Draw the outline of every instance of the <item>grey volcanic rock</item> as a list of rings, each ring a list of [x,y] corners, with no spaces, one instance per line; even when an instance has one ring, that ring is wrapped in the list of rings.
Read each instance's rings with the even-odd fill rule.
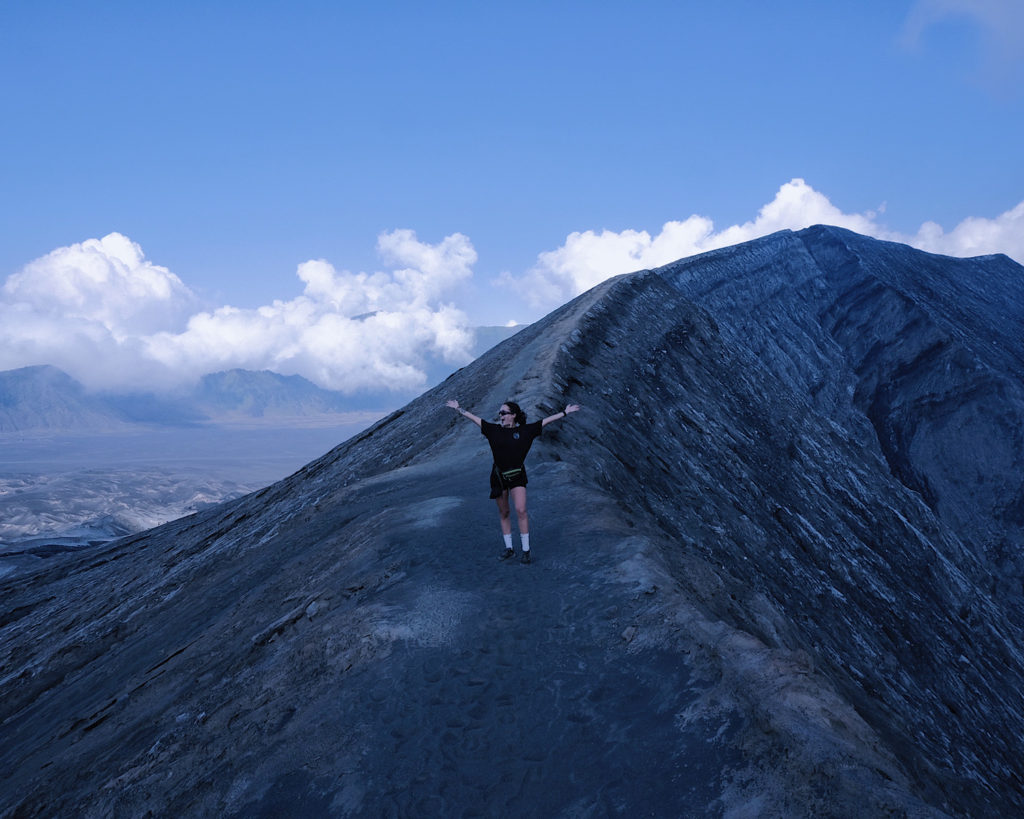
[[[1024,725],[1019,554],[1022,269],[1005,258],[950,260],[820,227],[780,234],[607,282],[507,340],[436,388],[278,484],[250,496],[85,553],[0,588],[0,815],[329,815],[1006,816],[1024,813]],[[514,397],[536,417],[576,400],[584,410],[548,428],[530,455],[533,566],[501,564],[493,504],[486,499],[489,453],[477,429],[442,406],[450,396],[486,415]]]

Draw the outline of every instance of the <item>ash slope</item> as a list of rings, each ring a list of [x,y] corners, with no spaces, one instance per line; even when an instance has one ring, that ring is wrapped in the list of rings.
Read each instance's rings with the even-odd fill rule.
[[[1024,670],[1019,607],[1021,368],[1021,268],[1003,257],[956,261],[820,227],[775,236],[609,281],[510,339],[403,409],[272,488],[41,571],[28,583],[2,585],[0,733],[2,815],[272,815],[283,808],[312,815],[716,815],[738,810],[765,816],[1010,815],[1023,811]],[[492,504],[485,500],[489,457],[478,430],[440,407],[451,396],[484,413],[510,396],[538,414],[577,400],[585,410],[548,429],[531,456],[532,567],[498,565]]]

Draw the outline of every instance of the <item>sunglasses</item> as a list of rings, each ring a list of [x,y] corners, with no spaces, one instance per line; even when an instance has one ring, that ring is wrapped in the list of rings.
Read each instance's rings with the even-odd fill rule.
[[[515,414],[511,411],[499,410],[498,415],[500,416],[513,415]]]

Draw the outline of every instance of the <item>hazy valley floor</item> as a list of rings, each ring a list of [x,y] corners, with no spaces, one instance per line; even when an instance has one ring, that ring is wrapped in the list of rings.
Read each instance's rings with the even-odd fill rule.
[[[313,424],[282,426],[272,423],[252,423],[248,425],[142,429],[128,433],[7,433],[0,436],[0,575],[27,568],[63,552],[138,532],[218,503],[241,496],[280,480],[367,426],[378,414],[369,413],[341,424]]]

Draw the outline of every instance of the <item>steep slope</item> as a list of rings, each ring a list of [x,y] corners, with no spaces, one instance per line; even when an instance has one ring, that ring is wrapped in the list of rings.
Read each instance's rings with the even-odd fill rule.
[[[822,321],[845,352],[848,363],[857,377],[855,405],[871,421],[893,473],[924,500],[990,568],[1007,601],[1020,603],[1024,584],[1024,432],[1024,316],[1021,267],[1004,256],[960,260],[928,255],[899,244],[877,242],[846,233],[838,243],[825,231],[811,231],[805,240],[821,269],[828,270],[835,297]]]
[[[629,278],[642,302],[632,332],[619,325],[610,344],[589,326],[581,326],[579,365],[565,379],[592,396],[604,368],[629,359],[640,376],[623,396],[588,401],[606,423],[594,439],[571,447],[589,450],[615,440],[591,477],[625,497],[627,507],[645,507],[686,556],[699,553],[709,565],[720,564],[719,580],[736,579],[729,600],[707,601],[718,616],[770,645],[803,651],[900,759],[928,802],[958,812],[997,815],[1007,808],[988,803],[989,792],[1011,792],[1011,805],[1021,805],[1019,758],[1021,643],[1016,598],[988,594],[996,578],[980,565],[969,538],[960,538],[953,518],[928,508],[914,481],[904,485],[887,429],[873,410],[878,392],[909,403],[919,395],[895,380],[894,371],[914,387],[943,372],[950,402],[978,423],[961,426],[963,452],[985,433],[1008,436],[1024,407],[1012,378],[996,363],[970,372],[1003,385],[1000,402],[976,393],[967,377],[929,356],[937,334],[934,304],[919,293],[906,296],[897,289],[929,267],[941,283],[984,289],[988,280],[1015,268],[1021,291],[1020,267],[1000,258],[995,264],[939,259],[831,229],[813,229],[796,236],[787,233]],[[959,491],[982,494],[975,477],[994,468],[997,489],[1023,475],[1002,466],[1022,453],[1018,446],[986,465],[987,448],[979,449]],[[959,327],[964,348],[983,347],[987,338],[964,321]],[[847,259],[856,251],[868,261],[842,267],[819,263],[829,252]],[[928,415],[923,402],[904,411],[905,423],[921,423]],[[844,315],[853,328],[838,319],[853,292],[872,293]],[[893,302],[918,304],[916,323],[890,307]],[[758,600],[785,625],[758,623]],[[943,445],[920,432],[915,454]],[[689,573],[681,566],[671,574],[680,582]],[[1001,307],[1023,304],[1020,292]],[[876,358],[866,363],[860,349],[873,350]],[[656,442],[643,468],[642,452]]]
[[[1024,665],[1018,615],[980,531],[1016,534],[1002,498],[1013,495],[1013,461],[976,459],[963,475],[936,455],[966,429],[965,454],[986,433],[1008,436],[1019,413],[1020,340],[986,313],[1024,303],[1019,267],[999,258],[959,262],[869,240],[832,227],[774,236],[609,281],[511,338],[409,405],[268,490],[56,565],[19,585],[1,585],[0,815],[143,814],[270,816],[283,809],[313,815],[533,815],[988,816],[1021,813]],[[493,505],[486,500],[487,448],[477,429],[441,406],[450,396],[486,415],[513,396],[537,416],[577,400],[585,409],[548,429],[530,457],[534,565],[500,565]]]

